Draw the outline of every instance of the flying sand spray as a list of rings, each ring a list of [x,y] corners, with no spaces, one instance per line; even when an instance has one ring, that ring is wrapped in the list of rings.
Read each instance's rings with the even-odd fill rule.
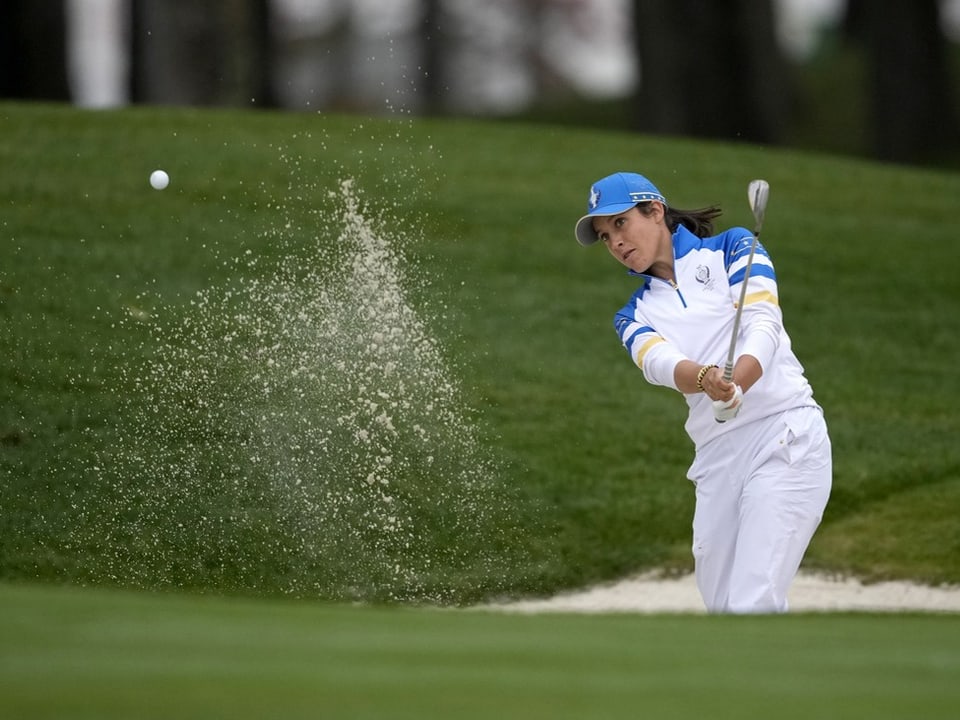
[[[126,417],[118,446],[98,462],[99,472],[109,472],[119,493],[96,542],[111,555],[111,580],[123,584],[285,593],[342,600],[401,600],[456,602],[450,577],[477,576],[473,587],[497,591],[498,567],[522,543],[492,542],[490,527],[502,528],[508,513],[495,457],[476,440],[478,429],[463,404],[459,383],[425,321],[406,296],[408,266],[397,249],[398,237],[383,235],[363,211],[353,181],[346,180],[317,214],[317,228],[339,233],[334,242],[320,237],[313,248],[289,248],[276,268],[265,273],[254,254],[237,261],[241,274],[227,285],[204,289],[191,300],[187,313],[161,312],[148,326],[158,351],[134,380],[135,392],[124,401]]]

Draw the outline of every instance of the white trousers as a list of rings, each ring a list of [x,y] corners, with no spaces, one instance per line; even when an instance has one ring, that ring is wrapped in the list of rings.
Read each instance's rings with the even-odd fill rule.
[[[709,612],[744,613],[787,612],[787,593],[810,541],[821,520],[830,492],[832,477],[831,445],[821,409],[813,407],[796,409],[732,430],[714,440],[699,451],[687,475],[696,486],[696,506],[693,523],[693,549],[697,586]]]

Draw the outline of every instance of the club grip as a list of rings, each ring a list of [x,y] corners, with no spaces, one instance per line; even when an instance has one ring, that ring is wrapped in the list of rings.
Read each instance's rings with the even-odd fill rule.
[[[733,363],[729,361],[725,363],[723,371],[723,377],[725,381],[730,382],[732,381],[733,369]]]

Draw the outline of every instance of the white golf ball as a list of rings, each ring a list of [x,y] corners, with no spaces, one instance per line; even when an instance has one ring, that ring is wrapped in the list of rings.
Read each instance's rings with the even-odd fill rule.
[[[164,171],[159,169],[152,172],[150,176],[150,183],[153,188],[159,190],[165,189],[169,183],[169,175]]]

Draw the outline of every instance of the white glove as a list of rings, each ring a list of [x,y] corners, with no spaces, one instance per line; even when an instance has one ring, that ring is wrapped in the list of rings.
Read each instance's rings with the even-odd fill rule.
[[[739,385],[736,385],[733,397],[729,401],[716,400],[712,402],[715,419],[719,424],[735,418],[738,414],[741,408],[743,399],[743,394]]]

